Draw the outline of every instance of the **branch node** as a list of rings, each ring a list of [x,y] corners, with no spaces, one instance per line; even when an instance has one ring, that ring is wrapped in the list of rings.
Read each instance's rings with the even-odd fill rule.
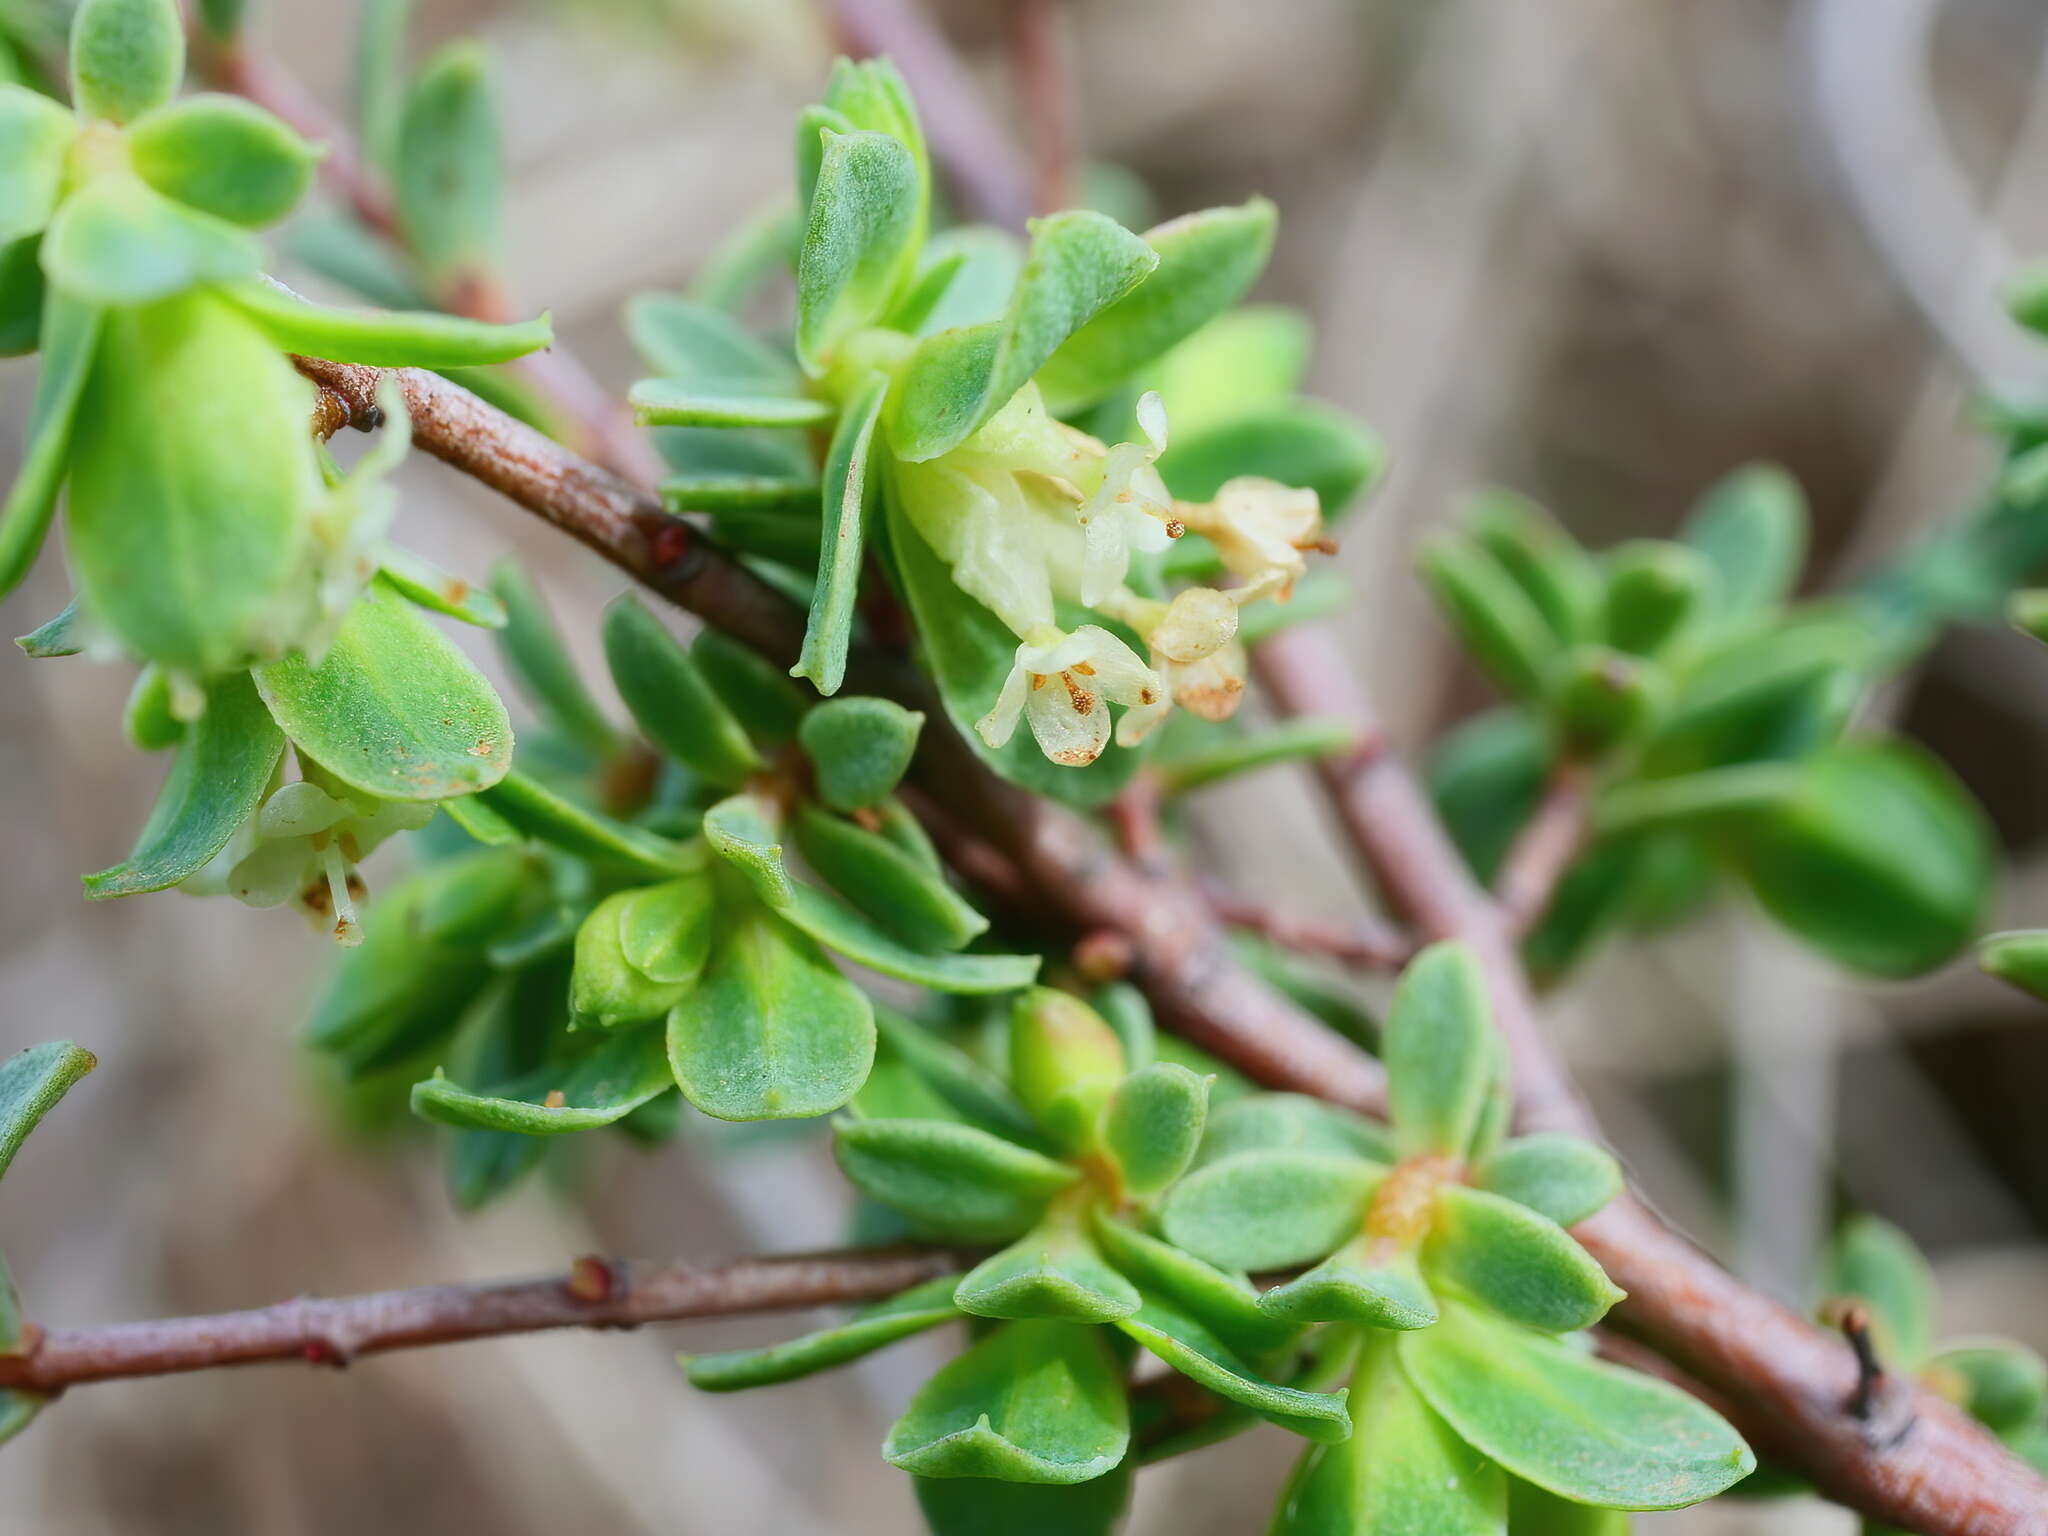
[[[619,1266],[598,1255],[583,1255],[573,1262],[564,1288],[571,1297],[581,1302],[596,1305],[612,1300],[625,1289]]]

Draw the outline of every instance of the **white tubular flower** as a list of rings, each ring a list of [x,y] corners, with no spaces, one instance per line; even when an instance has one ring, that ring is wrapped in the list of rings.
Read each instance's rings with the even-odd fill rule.
[[[1239,603],[1228,593],[1205,587],[1191,587],[1175,595],[1145,636],[1156,656],[1177,663],[1190,663],[1208,657],[1233,640],[1237,632]]]
[[[1086,625],[1067,635],[1048,628],[1026,639],[1017,649],[1015,662],[994,705],[976,729],[988,746],[999,749],[1011,739],[1020,716],[1027,722],[1040,749],[1052,762],[1077,767],[1092,763],[1107,745],[1112,731],[1106,704],[1113,702],[1142,709],[1165,704],[1166,682],[1117,637],[1099,626]]]
[[[1306,571],[1306,551],[1330,548],[1321,535],[1321,517],[1317,494],[1311,489],[1290,487],[1264,477],[1246,476],[1226,481],[1210,504],[1181,504],[1179,511],[1186,524],[1210,538],[1227,568],[1244,582],[1239,601],[1270,594],[1284,601],[1291,595],[1293,585]]]
[[[255,845],[233,865],[225,881],[227,892],[247,905],[266,908],[292,902],[318,927],[328,929],[339,943],[350,946],[362,940],[354,902],[364,891],[354,866],[391,833],[423,827],[436,811],[431,803],[379,801],[368,811],[309,782],[299,781],[282,785],[268,796],[249,826]]]
[[[1167,423],[1163,404],[1156,392],[1147,392],[1139,401],[1135,412],[1145,444],[1125,443],[1109,448],[1102,462],[1101,482],[1075,513],[1085,534],[1086,548],[1079,589],[1080,602],[1091,607],[1104,602],[1125,580],[1132,551],[1155,552],[1165,548],[1177,529],[1171,498],[1153,465],[1167,446]]]
[[[1174,702],[1205,720],[1219,722],[1232,717],[1243,699],[1249,660],[1243,646],[1233,640],[1210,654],[1189,662],[1169,662],[1166,671]]]

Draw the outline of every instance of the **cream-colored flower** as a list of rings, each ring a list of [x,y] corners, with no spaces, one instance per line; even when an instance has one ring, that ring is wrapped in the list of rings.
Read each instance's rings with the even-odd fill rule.
[[[1167,446],[1167,422],[1163,404],[1156,392],[1148,392],[1139,399],[1135,413],[1145,444],[1122,443],[1108,449],[1102,461],[1100,482],[1075,513],[1084,533],[1086,551],[1079,586],[1079,600],[1090,607],[1100,605],[1125,581],[1132,553],[1162,551],[1179,530],[1172,499],[1154,465]]]
[[[1022,717],[1046,758],[1066,766],[1084,766],[1096,759],[1110,740],[1109,702],[1145,709],[1165,702],[1166,682],[1117,637],[1099,626],[1086,625],[1067,635],[1048,628],[1020,643],[1013,666],[992,709],[976,726],[983,740],[994,749],[1006,745]]]
[[[362,937],[354,906],[363,889],[354,866],[393,832],[416,830],[431,820],[436,808],[428,802],[374,801],[369,808],[304,780],[284,784],[271,793],[248,825],[244,850],[226,875],[225,890],[246,905],[265,908],[293,902],[317,927],[325,928],[344,946],[359,943]]]
[[[1182,503],[1177,510],[1187,525],[1212,540],[1225,566],[1243,582],[1241,601],[1269,594],[1285,601],[1306,569],[1306,551],[1331,547],[1322,536],[1319,502],[1315,492],[1253,475],[1226,481],[1211,503]]]

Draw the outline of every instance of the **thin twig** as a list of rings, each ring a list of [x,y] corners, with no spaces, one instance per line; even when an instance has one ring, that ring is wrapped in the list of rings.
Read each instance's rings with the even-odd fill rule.
[[[372,1353],[560,1328],[621,1328],[656,1322],[787,1310],[881,1298],[964,1266],[973,1256],[948,1250],[903,1247],[743,1260],[716,1266],[580,1259],[567,1274],[521,1282],[440,1285],[338,1298],[304,1297],[270,1307],[213,1315],[44,1332],[26,1355],[0,1357],[0,1388],[53,1394],[82,1383],[287,1360],[339,1367]]]
[[[1031,152],[1034,209],[1042,216],[1068,207],[1077,201],[1074,182],[1081,149],[1080,106],[1072,61],[1072,37],[1064,0],[1011,0],[1008,16],[1012,75],[1023,106]]]
[[[1369,917],[1346,922],[1325,921],[1286,912],[1240,897],[1214,882],[1203,883],[1211,907],[1221,921],[1232,927],[1255,933],[1283,949],[1330,958],[1342,964],[1392,972],[1404,966],[1415,952],[1415,942],[1393,925]]]
[[[1547,914],[1559,884],[1583,846],[1590,802],[1591,771],[1583,761],[1567,758],[1555,769],[1534,814],[1508,850],[1495,883],[1496,898],[1512,931],[1519,936],[1535,928]]]

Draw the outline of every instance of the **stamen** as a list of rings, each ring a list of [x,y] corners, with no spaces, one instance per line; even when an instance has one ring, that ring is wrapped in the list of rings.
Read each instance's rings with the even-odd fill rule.
[[[339,848],[331,843],[321,854],[335,920],[332,933],[336,941],[346,947],[361,944],[362,934],[353,903],[347,864]]]

